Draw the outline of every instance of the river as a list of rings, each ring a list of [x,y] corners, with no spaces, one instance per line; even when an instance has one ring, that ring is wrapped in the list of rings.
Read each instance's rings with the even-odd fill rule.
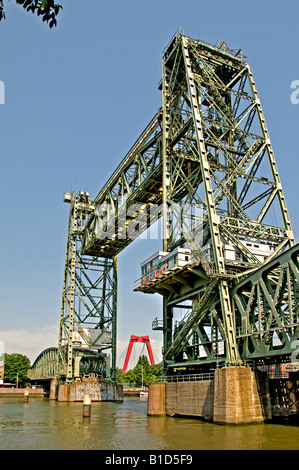
[[[43,398],[31,398],[27,404],[22,398],[0,398],[0,450],[7,450],[159,450],[299,450],[299,427],[276,424],[255,424],[235,426],[218,425],[195,419],[168,417],[147,417],[147,400],[137,397],[127,397],[122,403],[106,402],[93,402],[91,406],[91,414],[89,418],[83,417],[83,405],[79,402],[58,402]]]

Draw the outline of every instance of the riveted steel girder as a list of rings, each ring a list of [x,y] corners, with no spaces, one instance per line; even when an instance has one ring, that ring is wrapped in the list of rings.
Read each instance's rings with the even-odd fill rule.
[[[214,46],[177,34],[170,43],[163,56],[162,96],[163,126],[163,199],[165,206],[179,205],[183,212],[186,205],[202,208],[201,226],[197,229],[190,227],[182,236],[173,212],[165,210],[164,225],[164,251],[170,251],[177,246],[190,247],[194,255],[192,269],[203,270],[208,278],[191,276],[191,266],[167,272],[137,289],[146,292],[160,292],[164,297],[164,355],[165,369],[178,366],[195,367],[201,363],[224,361],[228,363],[237,363],[245,357],[240,353],[236,329],[236,319],[230,289],[242,277],[273,259],[285,249],[294,246],[294,238],[270,139],[250,66],[245,61],[241,51],[231,51],[224,43]],[[272,247],[262,258],[253,248],[255,242],[270,243]],[[179,321],[175,321],[175,313],[182,300],[190,306]],[[233,260],[228,254],[228,247],[238,254]],[[279,218],[279,222],[272,223],[271,210]],[[212,245],[208,254],[203,246],[207,244]],[[190,281],[189,290],[183,281]]]
[[[114,257],[143,232],[156,220],[161,217],[162,189],[162,164],[161,111],[158,112],[138,139],[95,199],[95,208],[90,216],[85,228],[82,239],[82,253],[94,256],[104,256],[110,258]],[[137,211],[141,216],[138,221],[138,230],[136,230],[136,215]]]
[[[93,201],[72,193],[64,279],[58,354],[65,366],[68,381],[74,379],[74,329],[87,345],[92,346],[83,324],[92,321],[92,328],[102,331],[111,325],[112,349],[115,363],[116,329],[117,255],[161,216],[163,221],[163,251],[168,254],[177,248],[189,248],[192,258],[184,265],[171,267],[134,289],[146,293],[158,293],[163,296],[163,322],[156,319],[154,326],[163,332],[163,360],[165,373],[178,367],[188,371],[220,362],[236,364],[245,359],[260,359],[289,354],[294,340],[298,338],[298,258],[291,224],[272,146],[252,72],[241,50],[231,51],[223,41],[215,46],[184,36],[180,30],[164,50],[162,61],[162,106]],[[92,279],[88,273],[98,270],[98,278]],[[100,289],[102,293],[98,298],[92,289]],[[77,307],[76,298],[84,309],[84,313]],[[274,343],[279,338],[280,348]]]
[[[297,342],[299,331],[299,245],[297,244],[254,272],[232,288],[231,293],[236,324],[236,333],[240,353],[243,358],[250,359],[260,359],[270,358],[278,355],[289,360],[293,352],[298,349]]]
[[[117,291],[117,258],[99,257],[82,254],[82,234],[89,216],[94,210],[95,204],[86,193],[66,193],[66,202],[70,202],[70,212],[65,264],[60,323],[59,333],[58,360],[65,368],[65,378],[67,382],[78,380],[87,369],[88,358],[99,364],[94,372],[97,375],[115,380],[116,376],[116,313]]]

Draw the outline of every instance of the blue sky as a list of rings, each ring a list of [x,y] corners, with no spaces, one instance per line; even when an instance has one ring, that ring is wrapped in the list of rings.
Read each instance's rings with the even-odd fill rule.
[[[298,138],[299,106],[291,103],[291,81],[299,80],[298,53],[298,1],[238,1],[234,0],[206,2],[190,0],[115,1],[106,3],[99,0],[60,0],[64,10],[59,14],[57,28],[50,29],[40,18],[26,12],[12,0],[5,1],[6,19],[0,23],[0,80],[5,84],[5,104],[0,105],[1,218],[0,285],[0,340],[4,341],[7,351],[27,354],[32,361],[44,348],[57,344],[68,213],[69,206],[63,203],[63,194],[73,186],[75,191],[89,191],[91,198],[97,194],[115,168],[161,105],[161,93],[156,86],[161,78],[162,52],[179,26],[183,27],[186,35],[214,44],[223,39],[230,48],[242,48],[252,68],[268,126],[283,186],[296,240],[299,234],[298,213]],[[156,360],[160,360],[161,334],[151,330],[152,319],[162,315],[160,298],[133,292],[134,280],[139,278],[139,263],[160,248],[160,241],[138,240],[132,244],[119,256],[118,355],[123,357],[130,335],[149,335],[153,343]]]

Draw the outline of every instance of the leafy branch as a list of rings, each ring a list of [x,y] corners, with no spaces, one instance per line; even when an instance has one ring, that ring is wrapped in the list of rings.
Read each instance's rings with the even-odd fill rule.
[[[17,4],[22,5],[25,10],[29,12],[30,10],[33,14],[37,13],[38,16],[42,16],[43,22],[47,22],[50,28],[57,25],[57,16],[62,8],[62,6],[58,4],[54,3],[54,0],[15,0]],[[0,21],[5,19],[4,3],[3,0],[0,0]]]

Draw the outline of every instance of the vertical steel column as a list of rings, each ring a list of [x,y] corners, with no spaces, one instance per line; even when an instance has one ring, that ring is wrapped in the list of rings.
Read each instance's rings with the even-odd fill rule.
[[[112,310],[112,350],[111,371],[111,379],[116,382],[116,364],[117,342],[117,299],[118,277],[118,258],[119,257],[115,256],[113,262],[114,260],[113,277],[113,298],[112,303],[113,301]]]
[[[63,322],[67,296],[67,282],[68,274],[69,258],[69,254],[71,239],[71,232],[73,213],[73,209],[72,209],[74,202],[74,192],[71,195],[71,207],[69,215],[69,219],[67,239],[65,259],[64,270],[63,282],[62,299],[61,306],[60,321],[59,330],[58,347],[59,355],[58,353],[57,358],[58,364],[62,359],[62,348],[63,336],[64,324]]]
[[[167,365],[165,362],[164,356],[166,352],[170,346],[172,342],[173,324],[173,314],[172,307],[168,305],[167,298],[163,296],[163,372],[166,373],[167,371]]]
[[[75,285],[76,254],[77,248],[76,232],[77,228],[77,206],[76,197],[73,192],[71,195],[71,204],[69,220],[67,243],[65,261],[62,300],[59,334],[58,347],[59,353],[57,358],[59,362],[64,361],[66,355],[66,381],[70,383],[73,379],[73,333],[74,311]],[[65,330],[66,326],[64,322],[65,312],[66,308],[68,312],[68,320],[67,333]],[[67,336],[67,344],[62,344],[65,333]]]
[[[77,223],[77,215],[76,200],[73,209],[73,219],[71,239],[71,247],[70,270],[70,282],[69,309],[68,332],[67,357],[67,371],[66,380],[67,382],[72,381],[73,377],[73,338],[74,316],[75,287],[76,253],[77,243],[76,237]]]
[[[192,67],[189,56],[187,38],[182,36],[182,50],[183,54],[189,94],[192,109],[195,132],[197,142],[198,156],[201,164],[202,178],[205,192],[211,238],[213,247],[216,271],[220,274],[225,274],[225,262],[220,234],[220,218],[216,211],[216,205],[214,200],[209,163],[205,144],[205,140],[201,120],[200,107],[198,102],[197,93]],[[225,325],[226,337],[227,358],[228,362],[240,361],[235,334],[235,330],[228,286],[226,281],[220,280],[219,285],[219,292],[223,317]]]
[[[168,247],[168,243],[170,231],[170,223],[169,216],[170,216],[167,197],[168,193],[168,188],[170,176],[169,163],[169,151],[167,143],[169,130],[170,115],[169,94],[168,72],[165,63],[165,56],[163,56],[162,63],[162,195],[163,213],[163,217],[162,221],[163,227],[162,233],[163,239],[163,251],[167,251]]]
[[[221,274],[225,273],[225,261],[223,255],[219,226],[220,222],[220,218],[216,212],[216,207],[214,199],[209,165],[201,120],[200,109],[198,101],[196,87],[188,50],[187,39],[186,37],[182,37],[182,49],[184,60],[190,101],[192,109],[197,145],[198,155],[201,166],[202,176],[205,193],[208,212],[209,224],[214,253],[215,263],[217,272]]]

